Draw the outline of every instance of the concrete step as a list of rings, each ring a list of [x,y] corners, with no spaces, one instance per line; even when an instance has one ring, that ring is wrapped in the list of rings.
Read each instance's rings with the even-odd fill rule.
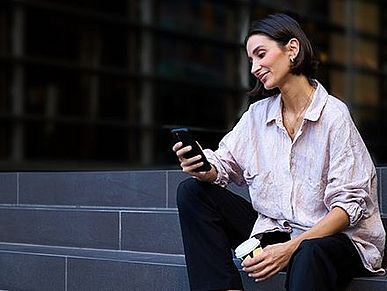
[[[112,250],[121,250],[165,253],[170,254],[183,254],[183,248],[177,209],[169,209],[165,208],[157,209],[125,209],[113,208],[109,209],[95,208],[54,207],[8,206],[0,206],[0,242],[44,245],[48,246],[90,248]],[[383,217],[383,222],[387,230],[387,217]],[[385,256],[383,266],[387,267],[387,256]]]
[[[167,191],[168,179],[168,171],[130,171],[128,172],[38,172],[4,173],[0,174],[0,184],[4,187],[1,191],[5,194],[0,196],[0,203],[7,204],[27,205],[74,206],[125,207],[155,207],[157,208],[168,207],[168,195]]]
[[[50,246],[87,248],[165,253],[170,254],[184,254],[177,209],[115,209],[85,208],[65,208],[18,206],[0,206],[0,242],[45,245]],[[382,217],[385,228],[387,230],[387,217]],[[383,266],[387,267],[387,256],[385,256]]]
[[[179,183],[189,176],[181,171],[161,171],[148,171],[70,172],[31,172],[9,173],[0,173],[0,205],[55,206],[92,207],[141,208],[176,208],[176,190]],[[379,185],[378,192],[381,212],[387,215],[387,167],[377,168]],[[230,183],[229,189],[250,201],[247,187],[239,187]]]
[[[0,173],[0,205],[57,206],[94,207],[141,208],[176,208],[176,191],[178,184],[189,176],[181,171],[150,171],[78,172],[32,172],[10,173]],[[248,191],[246,187],[238,187],[234,185],[230,187],[248,199]]]
[[[56,172],[0,173],[0,242],[47,245],[54,246],[159,252],[174,254],[183,254],[183,248],[176,206],[176,190],[179,183],[189,176],[181,171],[135,171],[133,172]],[[248,193],[247,188],[232,187],[246,197]]]
[[[31,245],[9,244],[0,244],[0,290],[13,290],[66,291],[77,290],[88,291],[107,290],[111,291],[136,290],[189,290],[185,264],[183,255],[176,255],[127,251],[106,251],[91,249],[63,248]]]
[[[246,291],[285,291],[284,284],[285,284],[286,274],[282,272],[266,281],[257,283],[246,275],[245,273],[242,274],[242,278],[245,290]],[[383,291],[387,290],[387,276],[381,277],[373,277],[371,278],[367,277],[361,278],[354,278],[346,290],[347,291]]]
[[[116,291],[127,290],[176,290],[180,291],[189,290],[189,286],[185,263],[183,255],[174,255],[145,252],[117,251],[40,246],[36,245],[8,244],[1,243],[0,249],[0,290],[61,290],[68,291],[73,290],[92,291],[112,290]],[[285,273],[281,273],[266,281],[257,283],[241,271],[245,291],[279,291],[284,290]],[[379,291],[386,290],[387,284],[387,277],[375,277],[371,278],[355,278],[346,291]],[[236,265],[240,268],[239,262],[235,260]]]
[[[183,249],[177,209],[110,209],[88,208],[65,208],[14,206],[0,206],[0,242],[31,244],[85,248],[158,252],[172,254],[183,254]]]
[[[0,173],[0,290],[174,290],[189,290],[184,260],[182,242],[176,206],[176,191],[178,183],[189,176],[179,171],[124,171],[120,172],[56,172]],[[284,274],[280,274],[268,281],[257,284],[243,274],[246,290],[282,290]],[[372,290],[387,290],[386,278],[355,279],[350,290]],[[387,228],[387,168],[378,168],[380,207]],[[247,188],[230,185],[230,189],[249,200]]]

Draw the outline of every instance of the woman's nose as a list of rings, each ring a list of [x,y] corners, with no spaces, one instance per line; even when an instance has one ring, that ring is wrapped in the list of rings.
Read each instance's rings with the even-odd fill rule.
[[[261,68],[261,66],[258,62],[254,61],[253,61],[251,69],[251,73],[255,75]]]

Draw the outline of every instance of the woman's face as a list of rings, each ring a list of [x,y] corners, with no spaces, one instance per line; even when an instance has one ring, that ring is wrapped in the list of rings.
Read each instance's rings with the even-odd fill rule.
[[[264,87],[268,90],[280,87],[285,83],[290,74],[290,67],[291,63],[290,61],[291,51],[287,50],[286,46],[282,48],[276,42],[265,35],[260,34],[256,34],[249,37],[246,46],[247,54],[251,63],[251,73],[263,83]]]

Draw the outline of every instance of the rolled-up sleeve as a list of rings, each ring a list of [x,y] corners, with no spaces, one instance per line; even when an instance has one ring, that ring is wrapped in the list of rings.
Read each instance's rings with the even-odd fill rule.
[[[376,172],[370,156],[355,126],[350,118],[348,113],[344,111],[340,121],[341,124],[332,135],[332,139],[330,152],[331,154],[329,163],[330,165],[327,178],[328,182],[324,198],[324,202],[329,210],[335,207],[339,207],[346,211],[349,217],[350,226],[356,225],[363,217],[367,217],[375,206],[370,196],[372,188],[372,184],[376,182]]]
[[[243,176],[244,166],[248,157],[246,154],[246,149],[249,143],[249,116],[250,112],[247,111],[231,131],[220,141],[218,149],[214,151],[205,148],[204,153],[209,162],[214,165],[217,170],[218,174],[216,181],[213,183],[226,187],[231,181],[239,185],[246,184]]]
[[[225,187],[229,184],[230,180],[234,181],[235,183],[239,184],[243,183],[241,177],[242,171],[240,167],[236,162],[231,153],[225,149],[220,145],[219,149],[215,152],[205,148],[204,153],[211,164],[214,165],[217,170],[217,179],[212,183]]]
[[[367,195],[365,191],[361,190],[357,190],[344,187],[341,190],[339,186],[335,192],[330,192],[326,197],[326,202],[325,202],[330,210],[335,207],[339,207],[343,209],[348,215],[350,223],[350,227],[356,225],[359,220],[365,215],[367,215],[367,204],[366,202],[367,198],[361,196]]]

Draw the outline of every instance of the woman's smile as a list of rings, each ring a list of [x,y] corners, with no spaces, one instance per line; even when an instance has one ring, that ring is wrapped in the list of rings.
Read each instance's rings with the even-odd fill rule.
[[[258,34],[250,36],[247,42],[246,48],[249,59],[251,63],[251,73],[263,83],[266,89],[272,89],[278,86],[290,71],[290,65],[289,54],[287,50],[279,47],[279,46],[276,42],[264,35]]]

